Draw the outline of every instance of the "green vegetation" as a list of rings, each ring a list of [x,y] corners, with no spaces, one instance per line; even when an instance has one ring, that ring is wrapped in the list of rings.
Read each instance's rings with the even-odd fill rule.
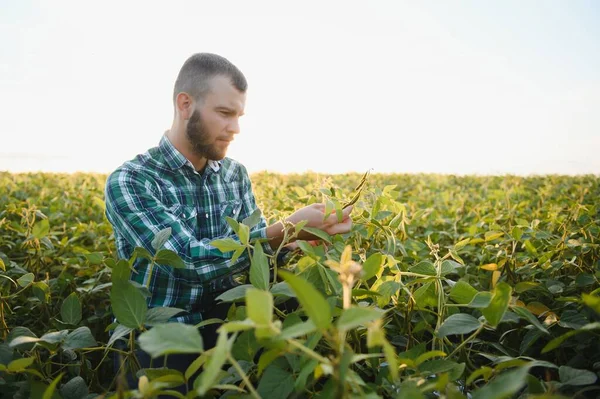
[[[172,389],[190,379],[196,371],[201,371],[187,397],[339,398],[422,398],[599,397],[600,358],[600,180],[597,176],[495,177],[372,174],[358,191],[361,174],[328,176],[257,174],[252,177],[257,200],[271,223],[280,220],[302,205],[325,201],[329,210],[339,212],[344,205],[355,200],[351,233],[329,237],[321,233],[323,244],[314,247],[305,242],[272,277],[268,271],[271,260],[247,235],[257,215],[240,223],[229,220],[241,241],[220,240],[213,245],[236,256],[250,250],[252,262],[248,283],[222,294],[219,299],[233,304],[226,320],[208,320],[202,323],[222,323],[216,347],[206,351],[197,327],[166,322],[181,310],[168,308],[147,309],[147,289],[127,281],[134,257],[146,257],[161,267],[182,267],[178,257],[162,247],[170,231],[159,232],[153,243],[154,251],[137,250],[132,259],[117,260],[111,226],[104,216],[103,191],[105,176],[85,174],[66,175],[48,174],[16,175],[0,172],[0,398],[155,397],[160,394],[184,397]],[[112,354],[120,354],[126,366],[135,366],[133,348],[141,348],[154,357],[176,353],[199,354],[185,374],[162,368],[140,370],[138,390],[121,390],[112,369]],[[278,305],[295,296],[300,309],[286,314]],[[285,232],[288,239],[305,227],[288,225]],[[114,342],[121,337],[127,341],[127,349],[115,349]]]

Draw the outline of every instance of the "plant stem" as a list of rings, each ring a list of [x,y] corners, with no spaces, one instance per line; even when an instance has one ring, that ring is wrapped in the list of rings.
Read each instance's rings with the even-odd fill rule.
[[[322,356],[306,347],[297,341],[292,339],[290,339],[286,341],[293,346],[299,349],[314,359],[317,360],[322,363],[329,364],[330,364],[330,361]]]
[[[465,340],[457,347],[448,356],[448,358],[452,357],[455,354],[461,349],[470,341],[476,337],[482,331],[485,326],[485,324],[481,324],[479,328],[470,336]]]

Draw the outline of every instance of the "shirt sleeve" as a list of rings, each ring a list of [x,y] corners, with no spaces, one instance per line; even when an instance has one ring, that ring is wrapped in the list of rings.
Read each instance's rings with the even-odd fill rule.
[[[216,278],[232,272],[238,272],[248,267],[249,261],[246,252],[233,263],[231,259],[233,252],[222,253],[219,249],[209,244],[212,240],[226,237],[205,238],[200,240],[195,237],[194,232],[174,215],[169,213],[168,209],[161,201],[151,181],[138,171],[120,169],[110,175],[107,181],[105,190],[106,206],[106,215],[116,232],[133,247],[142,247],[154,255],[155,251],[151,243],[157,233],[166,228],[171,227],[171,235],[163,247],[177,253],[186,265],[186,269],[166,267],[162,269],[173,278],[186,281],[190,283],[206,283]],[[239,241],[236,235],[227,236]]]

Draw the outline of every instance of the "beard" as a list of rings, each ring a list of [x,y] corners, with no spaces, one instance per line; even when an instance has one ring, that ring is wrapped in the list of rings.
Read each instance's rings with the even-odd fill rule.
[[[224,158],[226,154],[225,150],[218,147],[213,143],[210,143],[210,135],[207,128],[202,119],[199,111],[195,108],[188,122],[186,130],[186,135],[191,145],[192,150],[195,154],[208,160],[220,160]]]

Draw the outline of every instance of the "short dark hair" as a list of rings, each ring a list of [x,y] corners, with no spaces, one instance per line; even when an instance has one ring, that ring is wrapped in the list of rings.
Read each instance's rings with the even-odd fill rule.
[[[210,90],[209,83],[210,79],[216,76],[226,76],[230,78],[231,82],[238,91],[245,93],[247,89],[247,82],[245,77],[239,69],[224,57],[210,53],[197,53],[189,57],[184,63],[179,73],[174,87],[173,100],[174,105],[177,95],[182,92],[186,92],[196,100],[201,100],[204,95]]]

